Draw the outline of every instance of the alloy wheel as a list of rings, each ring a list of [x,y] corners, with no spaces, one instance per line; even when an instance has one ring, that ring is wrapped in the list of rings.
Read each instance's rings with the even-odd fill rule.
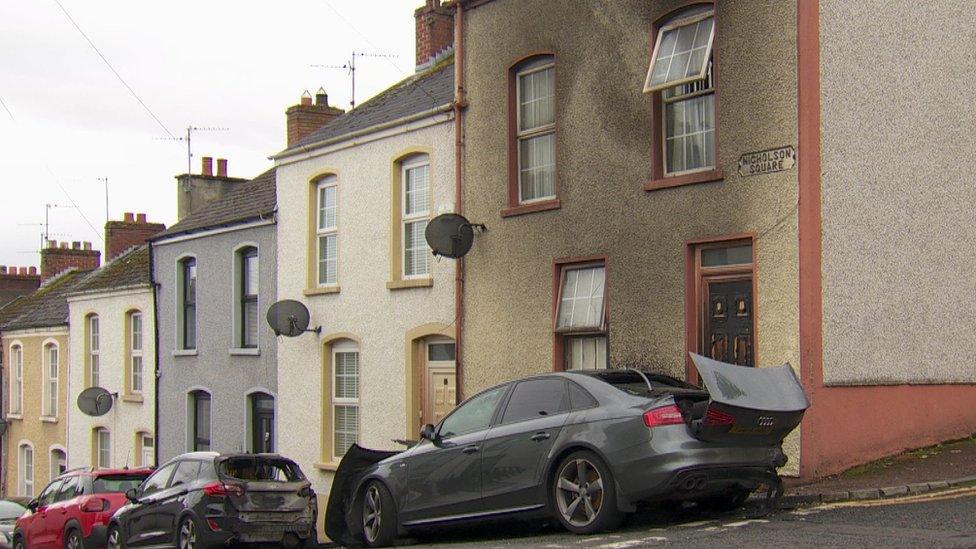
[[[69,535],[66,542],[66,549],[82,549],[82,541],[80,535],[76,531],[72,531]],[[110,545],[111,548],[116,546]]]
[[[604,500],[603,480],[597,468],[587,459],[580,458],[567,462],[558,475],[555,490],[556,501],[558,509],[564,520],[570,524],[580,527],[585,527],[594,521],[603,506]]]
[[[179,537],[179,545],[180,549],[192,549],[195,547],[196,537],[195,527],[193,521],[190,519],[185,519],[180,526]]]
[[[364,533],[369,543],[374,543],[380,535],[382,513],[380,492],[376,485],[371,485],[366,491],[363,504],[363,527]]]
[[[107,547],[110,549],[114,549],[121,548],[121,544],[120,540],[121,536],[119,530],[113,527],[108,534],[107,543]]]

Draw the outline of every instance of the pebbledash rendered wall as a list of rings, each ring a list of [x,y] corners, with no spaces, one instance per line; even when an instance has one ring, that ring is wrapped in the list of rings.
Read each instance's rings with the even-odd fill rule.
[[[110,432],[111,467],[154,465],[142,463],[141,440],[137,441],[137,433],[154,436],[155,391],[153,380],[155,365],[155,353],[152,291],[148,286],[141,289],[133,289],[74,296],[69,298],[70,338],[70,363],[68,385],[68,468],[94,465],[93,440],[93,429],[104,428]],[[87,362],[86,357],[87,318],[91,313],[99,316],[99,386],[116,395],[111,410],[103,416],[93,417],[84,414],[77,407],[77,397],[85,388]],[[139,394],[126,391],[126,372],[125,363],[128,359],[126,332],[128,328],[127,313],[138,310],[142,315],[143,391]]]
[[[278,161],[279,252],[278,285],[279,299],[296,299],[309,306],[312,327],[321,326],[321,335],[310,333],[279,341],[279,412],[281,433],[280,452],[299,462],[319,496],[322,520],[336,464],[330,462],[322,445],[323,430],[333,427],[322,423],[323,407],[331,404],[323,393],[324,343],[339,335],[358,339],[360,352],[359,445],[379,449],[403,449],[391,440],[409,437],[405,408],[407,332],[436,324],[453,336],[455,262],[431,258],[431,286],[391,290],[386,287],[390,277],[391,178],[394,160],[404,151],[421,148],[429,152],[432,215],[454,209],[454,173],[453,124],[450,112],[378,133]],[[338,176],[338,293],[306,296],[306,265],[316,259],[307,255],[308,189],[316,177],[331,172]]]
[[[974,170],[969,160],[976,155],[976,143],[971,134],[976,122],[974,79],[976,39],[971,31],[976,5],[966,0],[926,3],[899,0],[892,2],[835,2],[802,0],[807,3],[806,34],[820,57],[808,57],[819,71],[819,126],[812,122],[821,146],[820,201],[823,222],[801,233],[801,241],[814,242],[822,237],[822,269],[801,272],[812,281],[800,286],[822,291],[822,318],[812,318],[812,331],[822,328],[822,362],[810,369],[823,383],[813,392],[814,407],[804,420],[804,475],[817,476],[832,473],[862,461],[976,432],[976,334],[976,300],[972,272],[976,232],[973,224]],[[803,181],[801,185],[816,189],[817,180]]]
[[[467,396],[500,381],[553,370],[553,261],[558,258],[607,254],[610,364],[614,366],[636,364],[681,377],[685,376],[685,243],[690,240],[741,233],[755,233],[759,362],[762,366],[790,363],[798,370],[797,170],[747,177],[738,175],[738,158],[745,153],[797,144],[796,5],[792,2],[717,2],[717,54],[719,167],[725,180],[646,192],[642,186],[651,178],[651,96],[641,93],[650,60],[653,22],[687,2],[631,0],[593,3],[588,1],[496,0],[465,12],[465,81],[469,105],[465,114],[464,200],[466,217],[489,226],[465,259],[463,355],[464,392]],[[502,218],[507,202],[507,74],[510,66],[525,55],[548,50],[555,54],[556,163],[559,210]],[[788,472],[797,471],[798,435],[787,440]]]
[[[214,451],[227,452],[248,451],[248,394],[261,391],[276,397],[277,377],[276,338],[264,319],[267,309],[276,299],[277,255],[275,225],[270,219],[261,225],[232,227],[228,232],[202,232],[198,235],[178,236],[153,244],[154,277],[158,284],[159,382],[159,463],[188,451],[188,392],[202,388],[211,394],[212,433],[211,444]],[[235,251],[244,245],[257,246],[259,262],[259,291],[258,300],[259,322],[257,355],[251,350],[235,350],[234,325]],[[188,255],[196,256],[197,274],[197,348],[195,354],[187,356],[176,351],[176,291],[177,260]],[[278,434],[275,447],[279,447],[282,437]]]

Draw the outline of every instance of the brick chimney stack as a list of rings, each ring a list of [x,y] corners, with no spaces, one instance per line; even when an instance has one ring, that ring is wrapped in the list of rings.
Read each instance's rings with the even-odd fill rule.
[[[427,69],[453,50],[454,30],[454,7],[441,5],[440,0],[426,0],[425,5],[415,10],[416,30],[416,70],[419,71]]]
[[[7,266],[0,265],[0,307],[19,296],[32,293],[38,289],[41,283],[41,278],[34,266],[27,267]]]
[[[324,89],[320,88],[316,94],[315,103],[313,104],[311,95],[307,90],[303,93],[299,104],[291,106],[286,110],[287,134],[287,146],[291,147],[316,130],[330,122],[345,112],[344,110],[328,105],[328,96]]]
[[[41,252],[41,282],[47,281],[54,276],[71,268],[82,270],[90,270],[97,269],[100,265],[101,253],[97,250],[93,250],[90,242],[83,242],[77,241],[71,242],[69,248],[69,242],[59,242],[55,240],[48,240],[47,245]]]
[[[164,224],[147,222],[146,214],[142,213],[134,214],[130,212],[125,212],[122,221],[108,221],[105,226],[105,262],[111,261],[130,248],[144,244],[148,239],[166,228]]]

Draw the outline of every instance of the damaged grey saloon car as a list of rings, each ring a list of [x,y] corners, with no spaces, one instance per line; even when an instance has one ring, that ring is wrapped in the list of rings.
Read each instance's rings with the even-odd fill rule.
[[[753,368],[726,364],[693,354],[704,388],[666,376],[637,370],[611,370],[555,373],[504,383],[470,397],[437,425],[424,425],[420,442],[401,453],[367,450],[354,445],[342,460],[330,493],[326,526],[329,537],[342,543],[384,546],[415,529],[508,517],[553,517],[571,532],[586,534],[614,529],[639,501],[691,500],[717,508],[739,507],[753,490],[765,484],[772,493],[781,490],[777,469],[787,462],[780,443],[800,422],[809,403],[791,366]]]

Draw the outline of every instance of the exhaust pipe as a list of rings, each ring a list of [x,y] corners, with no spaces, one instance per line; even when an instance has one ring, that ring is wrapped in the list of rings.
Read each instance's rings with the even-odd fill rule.
[[[707,480],[702,475],[701,477],[689,477],[681,482],[680,487],[683,490],[688,491],[703,490],[707,483]]]

